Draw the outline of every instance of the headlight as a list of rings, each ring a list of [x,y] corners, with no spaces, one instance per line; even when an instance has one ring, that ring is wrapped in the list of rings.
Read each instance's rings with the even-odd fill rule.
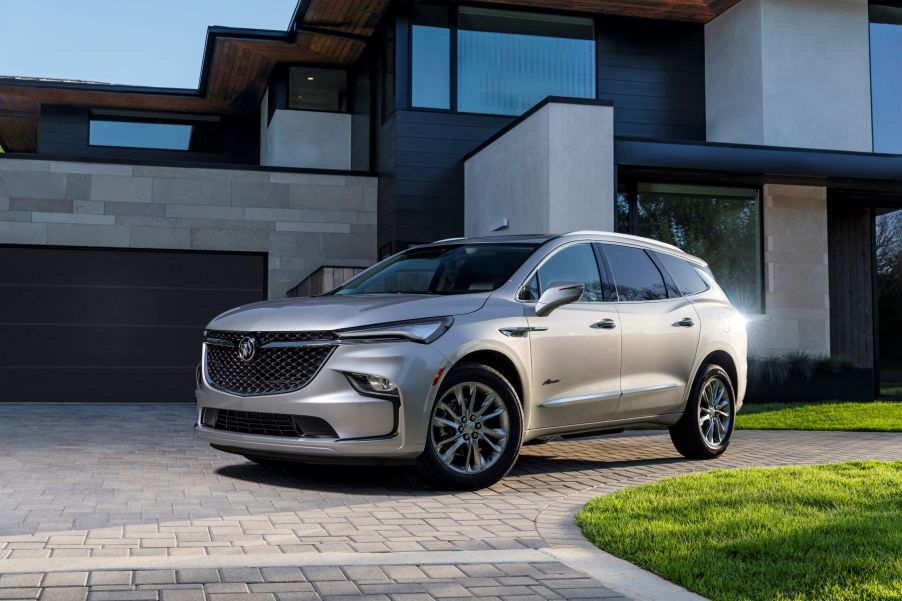
[[[402,340],[408,340],[425,344],[430,343],[437,339],[449,329],[453,322],[453,318],[449,317],[390,323],[338,331],[335,333],[340,339],[381,341]]]
[[[343,372],[349,381],[358,392],[367,396],[372,396],[386,398],[397,398],[399,394],[397,386],[392,380],[380,376],[368,374],[349,372]]]

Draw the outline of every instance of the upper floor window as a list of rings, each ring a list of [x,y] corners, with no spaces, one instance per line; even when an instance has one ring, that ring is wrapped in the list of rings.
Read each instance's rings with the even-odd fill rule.
[[[347,73],[342,70],[296,66],[290,66],[288,72],[288,108],[292,109],[337,112],[343,112],[348,109],[347,92]]]
[[[591,18],[465,6],[457,7],[456,26],[451,28],[448,5],[419,3],[414,11],[411,33],[411,103],[414,107],[448,109],[466,112],[507,115],[520,115],[547,96],[594,98],[596,94],[594,24]]]
[[[189,151],[215,153],[220,152],[222,147],[221,128],[218,117],[203,118],[195,117],[190,121],[188,116],[167,118],[101,111],[94,111],[89,122],[89,146],[100,146],[162,150]]]
[[[899,67],[899,60],[902,55],[902,8],[895,6],[872,4],[870,8],[870,35],[873,144],[875,152],[902,154],[902,71]]]
[[[411,31],[411,101],[413,106],[425,108],[450,109],[451,84],[450,61],[450,35],[448,5],[434,5],[421,3],[415,6]]]
[[[761,313],[763,309],[763,287],[761,206],[758,189],[651,183],[639,183],[618,195],[616,210],[616,231],[659,240],[676,246],[707,261],[714,276],[734,305],[744,313]],[[679,286],[694,287],[685,282]]]

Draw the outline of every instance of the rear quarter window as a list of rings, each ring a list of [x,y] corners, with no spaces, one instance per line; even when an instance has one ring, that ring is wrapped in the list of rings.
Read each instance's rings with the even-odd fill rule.
[[[705,291],[709,289],[708,284],[700,274],[697,267],[687,261],[665,253],[655,252],[656,256],[673,279],[682,294],[686,296],[697,294]]]

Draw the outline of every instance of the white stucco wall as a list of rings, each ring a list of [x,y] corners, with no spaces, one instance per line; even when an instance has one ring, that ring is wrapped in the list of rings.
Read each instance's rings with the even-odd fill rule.
[[[557,103],[549,103],[465,162],[465,236],[488,236],[506,221],[509,225],[499,233],[529,233],[562,232],[584,229],[613,230],[614,211],[613,109],[609,106]]]
[[[705,26],[706,59],[707,138],[712,141],[859,151],[872,151],[868,0],[744,0]]]
[[[261,103],[260,152],[260,164],[266,166],[272,166],[345,170],[351,170],[351,146],[352,118],[350,114],[294,110],[276,110],[268,121],[268,90]]]

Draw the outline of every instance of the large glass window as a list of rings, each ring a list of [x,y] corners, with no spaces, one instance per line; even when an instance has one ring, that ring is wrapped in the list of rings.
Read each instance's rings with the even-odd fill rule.
[[[761,208],[758,190],[753,188],[736,188],[644,183],[639,183],[634,192],[618,194],[615,224],[619,231],[642,236],[672,244],[707,261],[717,281],[736,307],[746,313],[762,313],[763,307]]]
[[[89,145],[160,150],[191,151],[215,153],[221,151],[221,128],[218,119],[192,122],[175,119],[128,117],[101,114],[97,114],[89,120]]]
[[[459,10],[457,50],[458,75],[457,107],[458,111],[511,115],[519,115],[546,97],[552,95],[587,98],[595,98],[595,53],[593,21],[587,18],[461,6]]]
[[[291,66],[288,73],[288,108],[292,109],[343,112],[347,110],[347,73],[341,70],[295,66]]]
[[[453,244],[414,248],[385,261],[377,266],[374,271],[364,273],[338,288],[334,293],[340,295],[385,294],[459,294],[491,291],[505,283],[522,263],[536,250],[536,244]]]
[[[899,66],[902,55],[902,8],[875,4],[870,6],[871,93],[872,97],[873,143],[875,152],[902,154],[902,70]]]
[[[411,30],[411,101],[413,106],[425,108],[450,109],[451,91],[451,41],[448,6],[442,5],[419,4],[414,8],[413,23]]]
[[[902,210],[878,209],[876,217],[875,242],[876,247],[878,300],[879,377],[881,396],[902,397],[902,336]]]

